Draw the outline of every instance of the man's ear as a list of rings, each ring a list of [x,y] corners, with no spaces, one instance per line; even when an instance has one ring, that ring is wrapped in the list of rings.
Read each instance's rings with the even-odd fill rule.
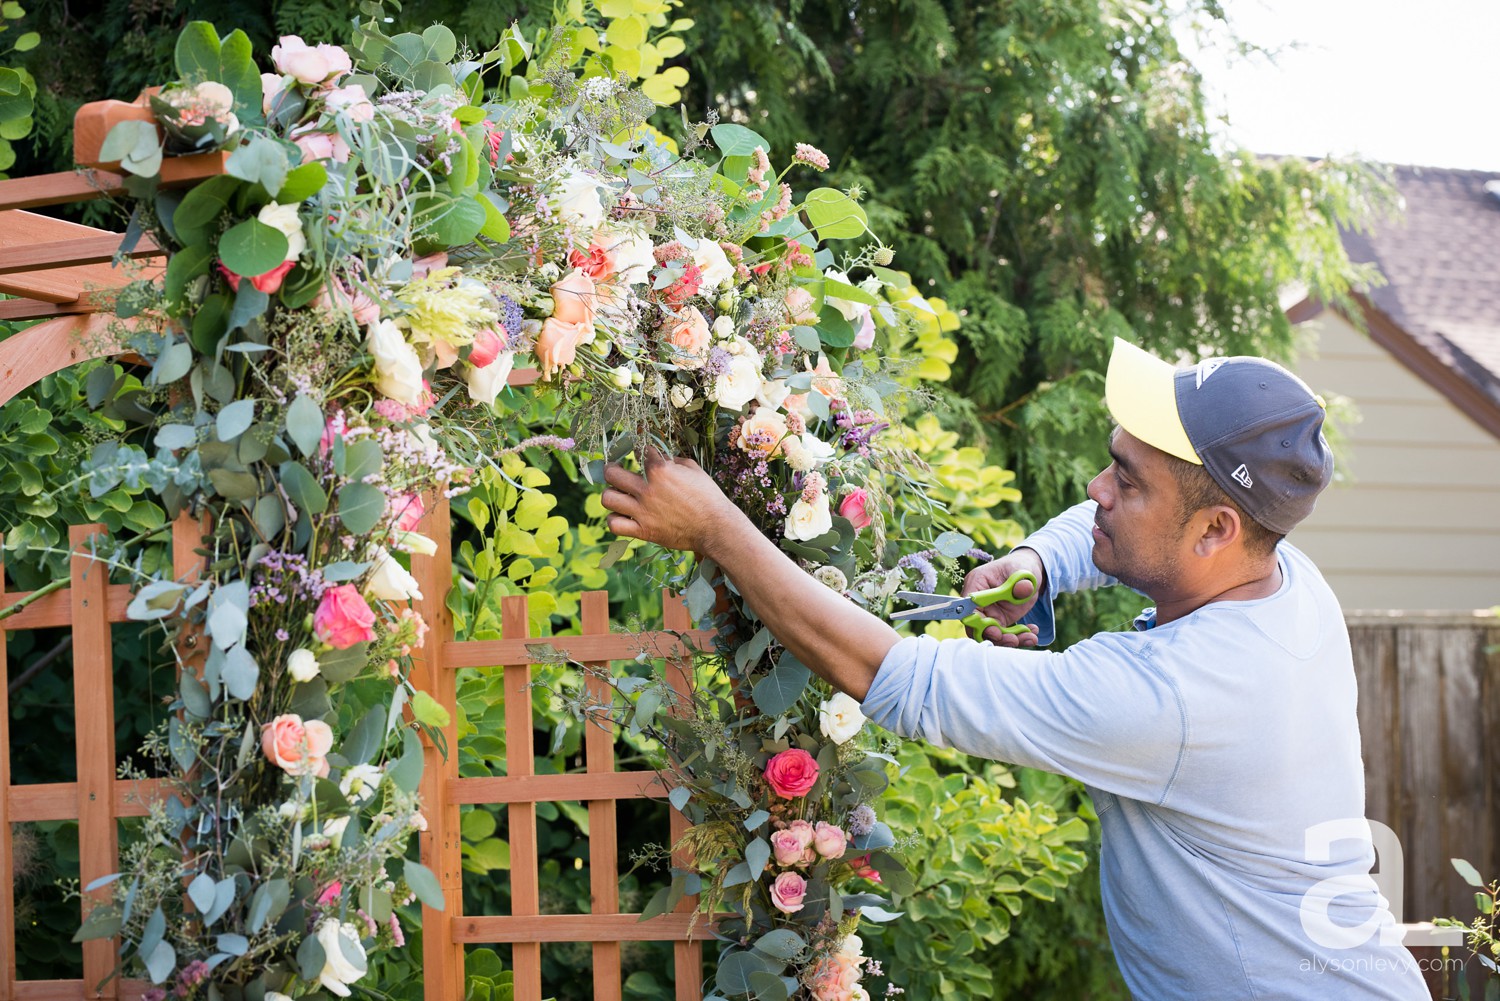
[[[1242,538],[1242,524],[1239,512],[1227,505],[1215,505],[1201,511],[1199,517],[1207,520],[1199,523],[1203,526],[1194,546],[1195,554],[1204,557],[1210,557],[1230,547]]]

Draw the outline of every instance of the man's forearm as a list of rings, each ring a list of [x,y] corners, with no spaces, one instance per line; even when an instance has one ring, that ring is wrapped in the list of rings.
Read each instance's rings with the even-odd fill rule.
[[[809,668],[842,691],[862,701],[886,655],[900,638],[888,624],[812,578],[742,516],[706,540],[703,553],[718,564],[776,639]]]

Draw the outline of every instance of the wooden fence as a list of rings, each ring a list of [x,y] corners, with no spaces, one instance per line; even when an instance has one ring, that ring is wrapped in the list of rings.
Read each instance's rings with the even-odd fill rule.
[[[1500,619],[1489,613],[1355,612],[1347,616],[1359,688],[1359,717],[1366,773],[1366,816],[1389,826],[1399,838],[1401,849],[1402,921],[1421,922],[1436,917],[1472,918],[1475,913],[1473,890],[1453,871],[1451,857],[1470,860],[1486,878],[1500,878]],[[1434,997],[1455,996],[1456,981],[1428,972]],[[1417,948],[1419,958],[1431,960],[1439,956],[1435,949]],[[1467,949],[1455,946],[1453,956],[1467,955]]]

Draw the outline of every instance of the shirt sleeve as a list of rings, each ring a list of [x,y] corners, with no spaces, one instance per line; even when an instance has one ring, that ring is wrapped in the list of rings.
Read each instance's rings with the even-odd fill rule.
[[[888,652],[864,701],[862,710],[871,721],[900,735],[986,757],[1074,777],[1108,792],[1156,804],[1165,800],[1186,748],[1187,713],[1176,684],[1151,664],[1142,636],[1109,632],[1083,641],[1060,653],[999,647],[966,639],[937,640],[927,636],[905,638]]]
[[[1117,584],[1117,580],[1099,570],[1092,558],[1093,541],[1092,530],[1097,504],[1090,500],[1078,504],[1058,515],[1014,548],[1032,548],[1041,558],[1046,571],[1046,587],[1036,603],[1019,622],[1038,627],[1038,645],[1047,646],[1055,639],[1054,595],[1094,589]]]

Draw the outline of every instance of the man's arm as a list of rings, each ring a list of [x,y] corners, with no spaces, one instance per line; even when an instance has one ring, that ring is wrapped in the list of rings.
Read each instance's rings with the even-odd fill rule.
[[[863,701],[885,657],[900,638],[889,625],[812,578],[758,530],[697,465],[688,459],[666,459],[648,452],[644,477],[615,464],[605,468],[606,490],[600,500],[612,513],[607,526],[615,534],[653,542],[668,548],[695,551],[716,561],[776,639],[804,664],[835,687]],[[1021,638],[1020,645],[1035,645],[1034,635]]]

